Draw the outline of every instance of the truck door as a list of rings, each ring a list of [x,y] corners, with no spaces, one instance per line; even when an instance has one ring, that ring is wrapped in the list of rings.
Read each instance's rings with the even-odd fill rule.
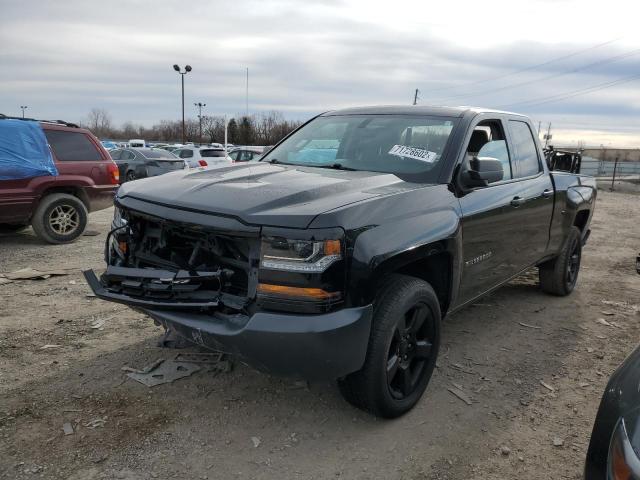
[[[539,261],[545,254],[549,239],[549,231],[553,210],[554,188],[542,154],[533,132],[531,125],[521,117],[515,117],[508,120],[508,134],[513,150],[513,157],[515,169],[515,175],[521,188],[518,198],[514,198],[511,211],[512,215],[520,220],[520,227],[517,237],[518,241],[513,243],[514,257],[517,261],[519,269],[523,269]]]
[[[483,119],[473,127],[467,142],[468,144],[462,162],[467,162],[474,157],[488,157],[499,160],[503,167],[503,179],[482,187],[477,187],[459,197],[462,215],[462,250],[463,254],[459,289],[456,304],[462,304],[484,293],[517,273],[521,264],[516,254],[516,243],[522,239],[520,232],[526,219],[515,212],[512,202],[514,198],[521,197],[525,194],[522,182],[514,177],[513,153],[507,140],[505,124],[502,117]]]

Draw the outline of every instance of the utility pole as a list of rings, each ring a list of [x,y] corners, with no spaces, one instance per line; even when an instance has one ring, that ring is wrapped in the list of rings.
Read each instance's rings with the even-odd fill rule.
[[[551,126],[551,122],[549,122],[548,126],[547,133],[544,137],[545,141],[545,149],[548,145],[548,143],[551,137],[550,132]]]
[[[413,105],[417,105],[417,102],[419,93],[419,89],[416,88],[415,91],[414,96]]]
[[[248,117],[249,107],[249,102],[248,97],[249,93],[249,69],[247,66],[246,71],[246,115],[244,116]]]
[[[227,147],[228,127],[227,116],[225,113],[224,118],[225,125],[224,130],[224,144],[225,156],[227,153]]]
[[[538,138],[540,133],[541,127],[541,121],[539,121],[538,126],[537,132],[538,134]]]
[[[198,107],[199,111],[198,117],[199,119],[199,142],[202,143],[202,108],[207,106],[206,105],[206,104],[199,102],[198,103],[194,103],[194,106]]]
[[[25,105],[23,107],[21,104],[20,108],[22,109],[22,117],[24,120],[25,116],[25,110],[29,107]]]

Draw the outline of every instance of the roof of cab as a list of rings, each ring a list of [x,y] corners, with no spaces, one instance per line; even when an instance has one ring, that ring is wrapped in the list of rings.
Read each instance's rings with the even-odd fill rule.
[[[355,107],[325,112],[322,116],[343,115],[363,115],[367,114],[374,115],[414,115],[456,117],[461,117],[468,113],[506,113],[516,115],[520,115],[515,113],[485,108],[466,106],[448,107],[450,106],[425,106],[421,105],[417,106],[411,105],[383,105],[381,106],[371,106]]]

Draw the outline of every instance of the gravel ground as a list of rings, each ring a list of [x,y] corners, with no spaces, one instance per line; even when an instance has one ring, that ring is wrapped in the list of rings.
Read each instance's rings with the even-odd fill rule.
[[[0,478],[96,479],[205,478],[493,479],[516,478],[580,478],[594,416],[608,377],[639,342],[640,277],[635,273],[634,258],[640,249],[639,196],[601,191],[576,291],[570,297],[556,298],[539,292],[536,271],[528,272],[478,303],[446,319],[438,367],[422,401],[412,412],[394,421],[379,420],[346,404],[332,383],[306,384],[264,375],[238,363],[231,373],[200,372],[170,384],[149,388],[126,377],[123,366],[142,367],[160,358],[172,359],[177,351],[157,347],[160,331],[150,320],[128,308],[91,298],[79,269],[102,268],[102,246],[112,211],[107,210],[90,215],[90,229],[102,232],[97,236],[85,236],[72,245],[45,246],[29,231],[0,237],[0,273],[27,267],[75,269],[70,275],[0,284]],[[448,387],[460,388],[471,401],[469,405],[450,393]],[[62,430],[66,422],[74,429],[71,435]]]

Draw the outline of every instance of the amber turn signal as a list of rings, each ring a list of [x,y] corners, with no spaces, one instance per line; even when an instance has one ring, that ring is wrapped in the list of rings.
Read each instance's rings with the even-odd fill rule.
[[[325,240],[324,243],[324,254],[325,256],[334,255],[339,256],[341,253],[341,245],[339,240]]]
[[[328,300],[340,298],[340,292],[328,292],[322,289],[316,288],[291,287],[287,286],[260,283],[258,286],[258,293],[260,294],[284,296],[304,299],[319,300]]]

